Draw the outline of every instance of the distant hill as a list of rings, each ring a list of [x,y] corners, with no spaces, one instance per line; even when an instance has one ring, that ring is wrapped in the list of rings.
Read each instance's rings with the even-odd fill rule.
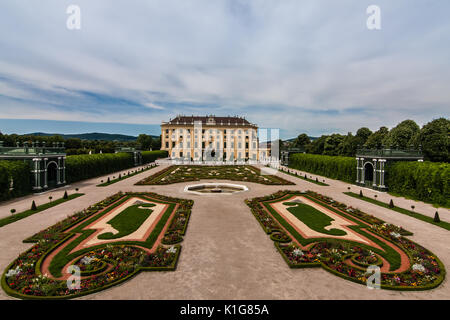
[[[98,133],[93,133],[73,134],[69,134],[47,133],[37,132],[35,133],[30,133],[25,135],[44,136],[52,136],[56,135],[60,136],[65,139],[74,138],[78,138],[84,140],[95,140],[116,141],[125,141],[123,142],[131,141],[135,141],[138,137],[127,135],[118,134]],[[154,138],[159,138],[159,136],[150,135]]]

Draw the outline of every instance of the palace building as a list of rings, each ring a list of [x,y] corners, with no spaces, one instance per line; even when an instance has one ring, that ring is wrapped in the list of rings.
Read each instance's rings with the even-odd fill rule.
[[[180,115],[161,124],[161,149],[168,151],[169,157],[173,159],[180,159],[196,161],[212,160],[225,161],[240,161],[259,160],[258,147],[258,126],[249,122],[245,118],[236,116],[232,117],[220,117],[212,115],[208,116],[184,116]]]

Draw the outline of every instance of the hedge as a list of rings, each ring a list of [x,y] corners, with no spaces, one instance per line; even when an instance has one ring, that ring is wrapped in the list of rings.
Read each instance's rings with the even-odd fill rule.
[[[143,151],[141,152],[142,156],[142,163],[144,164],[152,162],[159,158],[164,158],[168,156],[168,152],[164,150],[158,150],[154,151]]]
[[[134,167],[134,157],[132,153],[103,153],[105,154],[77,155],[67,156],[66,161],[66,179],[67,183],[71,183],[77,181],[91,178]],[[167,156],[167,152],[158,150],[156,151],[146,151],[142,152],[142,159],[144,164],[147,163],[152,162],[158,158]]]
[[[389,165],[386,170],[386,183],[391,193],[413,199],[431,203],[449,208],[450,206],[450,164],[446,163],[426,162],[418,162],[413,161],[409,162],[396,162]]]
[[[98,176],[126,169],[134,166],[134,159],[132,154],[128,153],[118,153],[110,154],[104,153],[106,154],[79,155],[67,156],[66,161],[66,180],[68,184],[77,181],[87,179]]]
[[[300,154],[295,154],[290,157],[290,161],[289,167],[300,170],[327,177],[332,179],[336,179],[351,183],[356,182],[356,159],[352,157],[332,156],[305,154],[298,153]]]
[[[31,178],[30,168],[28,162],[18,161],[14,161],[4,160],[0,162],[0,201],[8,199],[25,195],[31,192],[32,187]],[[10,190],[10,182],[11,178],[13,181],[13,190]]]

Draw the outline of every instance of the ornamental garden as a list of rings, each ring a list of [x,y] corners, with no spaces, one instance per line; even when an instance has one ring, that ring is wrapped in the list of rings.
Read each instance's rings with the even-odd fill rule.
[[[96,292],[118,284],[143,271],[175,271],[181,248],[180,243],[183,239],[191,212],[192,201],[167,197],[152,193],[118,193],[65,219],[54,225],[24,240],[24,242],[35,243],[30,249],[23,253],[9,265],[2,277],[2,287],[9,295],[20,298],[71,298]],[[77,287],[71,289],[68,268],[77,266],[80,272],[81,280]]]
[[[328,188],[328,184],[310,176],[292,176],[289,181],[278,175],[261,174],[261,168],[247,165],[227,166],[174,165],[163,168],[152,166],[112,181],[99,188],[97,181],[93,186],[98,189],[108,188],[116,182],[129,181],[135,175],[143,175],[141,180],[133,179],[132,189],[143,191],[118,192],[93,205],[75,213],[67,212],[68,217],[22,241],[33,245],[11,262],[4,271],[1,280],[3,290],[10,296],[22,299],[69,299],[98,292],[122,283],[142,272],[176,272],[188,226],[196,198],[187,192],[184,198],[170,197],[162,194],[167,185],[204,180],[225,180],[238,181],[243,184],[250,182],[268,187],[280,189],[295,185],[294,181],[300,180],[318,188]],[[443,282],[446,273],[444,265],[433,252],[409,239],[413,234],[409,231],[324,195],[311,191],[285,190],[267,192],[255,198],[242,200],[243,208],[258,221],[262,229],[273,242],[280,256],[280,269],[284,263],[295,269],[320,267],[336,276],[365,286],[370,276],[369,267],[378,269],[381,274],[380,288],[391,290],[429,290],[437,287]],[[147,185],[156,186],[156,193],[144,191]],[[214,197],[209,199],[215,211],[220,212],[220,206],[215,207]]]
[[[266,233],[270,236],[286,263],[292,268],[320,267],[345,279],[366,285],[368,277],[367,267],[378,266],[381,272],[381,288],[396,290],[423,290],[435,288],[443,281],[445,274],[444,266],[434,254],[422,246],[407,239],[413,233],[393,225],[315,192],[281,191],[274,194],[250,200],[246,202]]]
[[[171,166],[138,182],[137,185],[161,185],[191,181],[198,181],[202,179],[223,179],[235,181],[242,181],[258,183],[268,185],[291,185],[295,184],[276,175],[262,175],[260,172],[261,170],[253,166],[247,165],[231,165],[229,166]]]

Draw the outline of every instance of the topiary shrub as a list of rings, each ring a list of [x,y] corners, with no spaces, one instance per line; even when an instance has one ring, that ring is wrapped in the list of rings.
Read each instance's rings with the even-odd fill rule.
[[[434,217],[433,221],[437,223],[441,222],[438,212],[439,211],[436,211]]]
[[[35,211],[36,209],[37,211],[37,207],[34,200],[32,201],[31,210]]]
[[[394,208],[394,204],[392,199],[391,199],[389,204],[389,208]]]
[[[359,195],[361,197],[363,197],[363,193],[361,189]]]
[[[68,196],[67,191],[65,191],[63,197],[63,199],[68,199]]]
[[[11,214],[13,214],[17,211],[14,209],[12,209],[10,210]]]

